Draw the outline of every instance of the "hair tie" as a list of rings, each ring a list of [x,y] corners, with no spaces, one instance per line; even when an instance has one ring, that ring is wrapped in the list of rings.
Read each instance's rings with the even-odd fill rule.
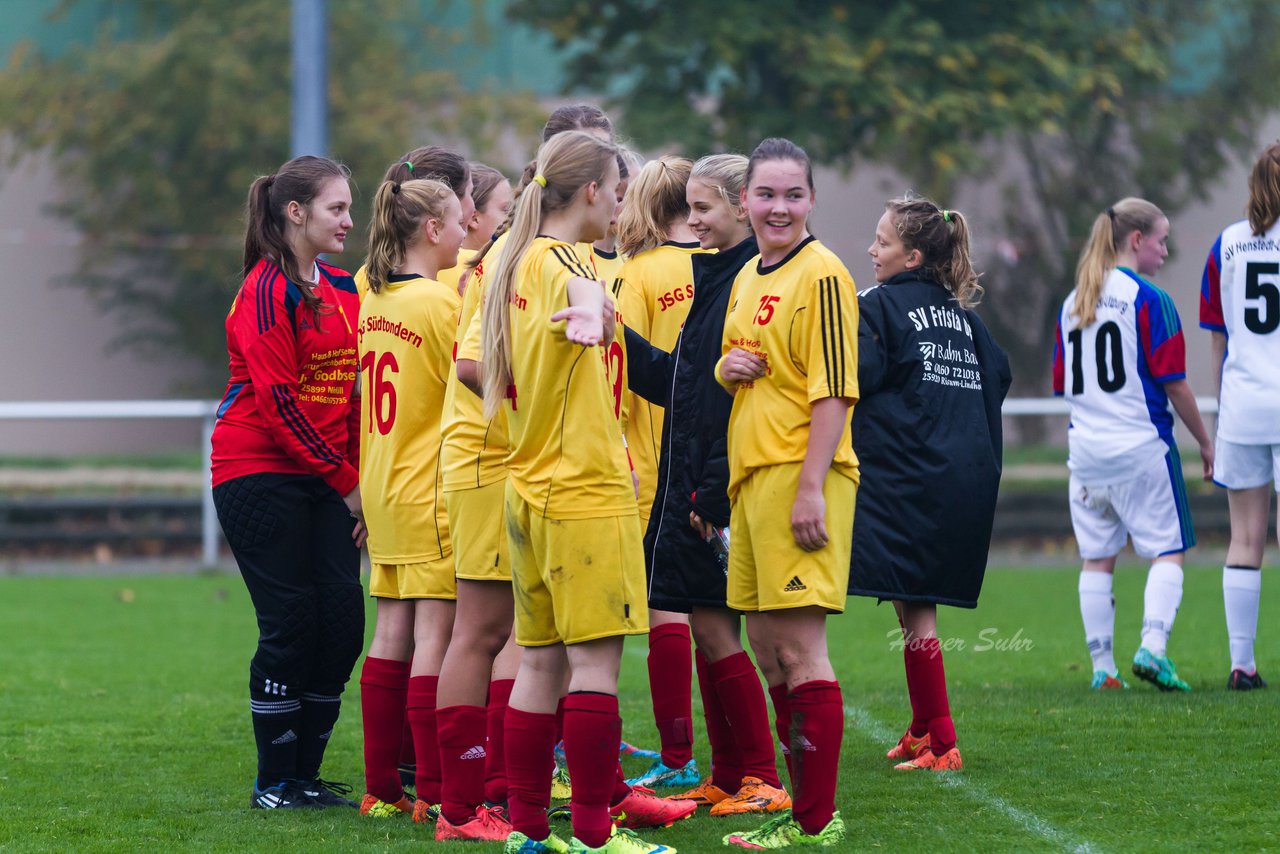
[[[276,179],[276,175],[267,176],[265,183],[265,187],[269,189],[274,185]]]
[[[1116,218],[1116,213],[1113,207],[1108,207],[1106,210],[1107,215],[1113,222]]]
[[[404,161],[403,165],[406,167],[411,174],[414,172],[414,167],[411,161]]]
[[[531,181],[538,184],[545,189],[548,185],[547,179],[541,174],[536,174]]]
[[[400,190],[401,190],[401,186],[399,182],[393,182],[391,190],[393,194],[399,194]]]
[[[951,222],[951,210],[942,210],[942,216],[945,222]]]

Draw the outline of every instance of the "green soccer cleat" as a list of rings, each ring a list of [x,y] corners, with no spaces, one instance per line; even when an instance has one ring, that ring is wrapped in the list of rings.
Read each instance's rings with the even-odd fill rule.
[[[1180,691],[1189,692],[1191,689],[1188,683],[1178,677],[1174,662],[1166,656],[1155,656],[1146,648],[1142,646],[1135,655],[1133,663],[1133,671],[1136,676],[1151,683],[1163,691]]]
[[[570,845],[553,833],[544,840],[535,840],[518,831],[513,830],[508,836],[502,854],[568,854]]]
[[[1104,670],[1099,670],[1094,672],[1091,685],[1091,689],[1098,691],[1118,689],[1128,689],[1129,685],[1117,673],[1111,674]]]
[[[629,829],[614,827],[606,843],[598,848],[587,847],[575,837],[570,841],[569,854],[677,854],[677,849],[669,846],[644,842],[639,836]]]
[[[627,780],[627,784],[633,786],[642,786],[647,788],[674,787],[686,789],[698,784],[700,777],[696,764],[696,760],[691,759],[685,765],[678,768],[667,767],[659,757],[650,767],[647,771],[638,776]]]
[[[756,850],[770,850],[805,846],[822,847],[839,847],[845,840],[845,825],[837,810],[829,823],[816,835],[808,835],[793,817],[791,810],[784,810],[755,830],[728,834],[722,839],[725,846]]]

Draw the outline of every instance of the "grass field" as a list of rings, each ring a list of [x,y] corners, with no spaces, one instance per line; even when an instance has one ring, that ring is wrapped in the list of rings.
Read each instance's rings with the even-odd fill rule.
[[[884,755],[909,719],[900,653],[890,650],[886,634],[896,625],[889,609],[860,599],[830,625],[836,669],[844,689],[847,717],[838,804],[850,830],[847,851],[1260,850],[1279,847],[1274,725],[1280,714],[1280,684],[1253,694],[1229,694],[1219,569],[1191,569],[1170,652],[1194,689],[1190,695],[1164,695],[1141,683],[1124,693],[1092,694],[1077,605],[1075,569],[992,569],[978,611],[944,610],[941,616],[953,710],[967,769],[955,776],[894,773]],[[498,846],[436,846],[427,829],[405,821],[372,821],[349,812],[269,813],[246,809],[254,759],[244,687],[255,632],[251,608],[238,576],[0,578],[0,851],[341,851],[498,850]],[[642,641],[628,645],[622,694],[626,740],[654,746]],[[358,688],[353,678],[324,775],[362,786]],[[1125,662],[1137,646],[1144,572],[1131,568],[1117,574],[1117,659]],[[753,824],[700,817],[645,836],[687,852],[716,851],[722,833]],[[1280,679],[1280,634],[1268,620],[1280,605],[1275,584],[1264,590],[1259,657],[1265,674]],[[698,730],[697,759],[707,763],[705,736]]]

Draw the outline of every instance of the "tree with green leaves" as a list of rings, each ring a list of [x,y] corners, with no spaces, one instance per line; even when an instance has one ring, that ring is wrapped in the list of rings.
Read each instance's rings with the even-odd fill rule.
[[[130,0],[112,3],[113,22],[102,26],[93,40],[55,58],[43,57],[31,43],[19,44],[0,73],[0,153],[12,166],[28,155],[52,156],[60,179],[58,213],[86,239],[79,279],[122,328],[119,342],[155,356],[187,356],[192,366],[188,385],[208,395],[226,375],[223,318],[237,288],[245,198],[250,181],[288,159],[290,111],[290,4],[276,0],[186,0]],[[514,129],[532,142],[542,117],[533,102],[517,93],[467,92],[453,73],[414,63],[424,45],[452,43],[458,35],[433,26],[413,0],[330,0],[330,137],[333,154],[353,169],[358,233],[338,262],[354,268],[362,259],[365,211],[387,164],[405,150],[424,143],[458,139],[470,157],[491,154],[501,133]]]
[[[1152,0],[1135,4],[1104,0],[1017,2],[923,0],[891,3],[800,0],[783,10],[741,0],[683,3],[678,9],[649,0],[620,0],[603,5],[576,0],[520,0],[507,6],[513,18],[546,29],[568,56],[568,86],[606,92],[630,132],[643,146],[679,145],[693,153],[726,148],[744,150],[764,136],[783,135],[805,146],[818,161],[848,167],[869,161],[894,168],[916,188],[945,204],[961,206],[976,220],[988,296],[981,310],[1013,358],[1017,390],[1038,395],[1047,392],[1050,332],[1058,305],[1073,284],[1075,260],[1094,215],[1125,194],[1146,196],[1172,215],[1207,192],[1232,154],[1249,154],[1262,121],[1280,102],[1280,19],[1271,0]]]

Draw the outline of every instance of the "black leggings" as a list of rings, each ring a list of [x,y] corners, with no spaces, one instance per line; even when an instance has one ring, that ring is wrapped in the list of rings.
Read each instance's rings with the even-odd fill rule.
[[[316,476],[265,473],[245,476],[220,484],[212,490],[218,516],[253,602],[259,628],[258,647],[250,665],[250,702],[258,753],[258,779],[263,786],[285,779],[317,777],[320,763],[340,707],[340,697],[363,647],[364,605],[359,576],[359,553],[351,537],[354,523],[340,495]]]

